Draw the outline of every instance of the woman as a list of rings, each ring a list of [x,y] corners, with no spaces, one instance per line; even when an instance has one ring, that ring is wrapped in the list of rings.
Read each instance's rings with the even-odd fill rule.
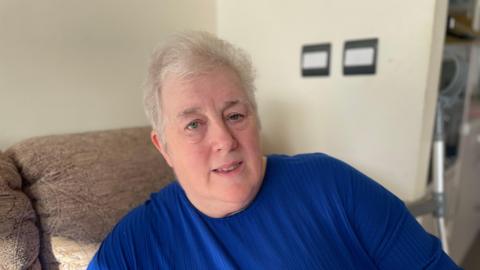
[[[409,213],[401,201],[374,181],[342,162],[323,154],[306,154],[294,156],[274,155],[262,156],[259,133],[260,126],[254,94],[254,74],[249,59],[241,50],[207,33],[194,32],[173,37],[153,55],[146,86],[145,107],[153,127],[151,135],[152,142],[173,169],[178,180],[151,196],[150,200],[125,216],[107,237],[90,264],[89,269],[359,269],[454,269],[458,268],[442,250],[438,239],[426,233]]]

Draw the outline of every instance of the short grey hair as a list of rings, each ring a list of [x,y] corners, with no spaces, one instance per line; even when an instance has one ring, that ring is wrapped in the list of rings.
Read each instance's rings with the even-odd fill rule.
[[[255,89],[255,72],[251,63],[250,57],[241,49],[206,32],[193,31],[173,35],[154,51],[151,57],[148,73],[144,87],[144,107],[147,117],[151,123],[152,127],[159,135],[162,143],[165,143],[163,134],[164,130],[164,120],[162,115],[161,100],[162,87],[168,74],[172,74],[181,78],[198,75],[212,70],[218,67],[224,67],[229,68],[236,73],[247,96],[248,100],[255,114],[258,122],[257,106],[254,95]]]

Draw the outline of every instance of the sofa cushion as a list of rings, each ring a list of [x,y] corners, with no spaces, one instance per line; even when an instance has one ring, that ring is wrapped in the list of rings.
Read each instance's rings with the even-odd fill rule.
[[[29,267],[33,269],[39,269],[37,260],[39,249],[39,231],[35,224],[36,218],[31,204],[28,198],[22,191],[22,181],[11,159],[0,151],[0,269],[25,269]]]
[[[132,208],[148,199],[149,194],[160,189],[173,178],[172,172],[163,159],[150,142],[149,137],[150,128],[131,128],[125,129],[63,135],[57,135],[28,139],[8,149],[7,153],[16,163],[25,184],[25,191],[31,199],[40,222],[41,234],[41,242],[40,261],[45,268],[82,269],[87,265],[101,241],[123,215]]]

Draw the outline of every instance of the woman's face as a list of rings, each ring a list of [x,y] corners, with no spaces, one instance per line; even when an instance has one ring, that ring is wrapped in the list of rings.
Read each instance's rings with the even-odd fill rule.
[[[178,179],[188,198],[197,209],[212,217],[221,217],[244,208],[255,196],[259,189],[263,178],[264,166],[262,160],[257,119],[256,114],[251,106],[236,74],[229,69],[223,68],[187,79],[181,79],[173,75],[167,78],[164,84],[162,94],[162,109],[165,126],[164,130],[165,146],[159,145],[156,133],[152,131],[152,139],[168,163],[174,170]]]

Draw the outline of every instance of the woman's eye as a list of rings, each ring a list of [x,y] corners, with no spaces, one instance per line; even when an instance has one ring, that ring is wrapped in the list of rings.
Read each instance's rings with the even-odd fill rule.
[[[186,127],[187,130],[194,130],[198,128],[200,124],[198,121],[193,121],[189,123]]]
[[[232,113],[234,114],[230,114],[227,118],[229,120],[236,122],[242,120],[245,116],[243,114],[237,113]]]

